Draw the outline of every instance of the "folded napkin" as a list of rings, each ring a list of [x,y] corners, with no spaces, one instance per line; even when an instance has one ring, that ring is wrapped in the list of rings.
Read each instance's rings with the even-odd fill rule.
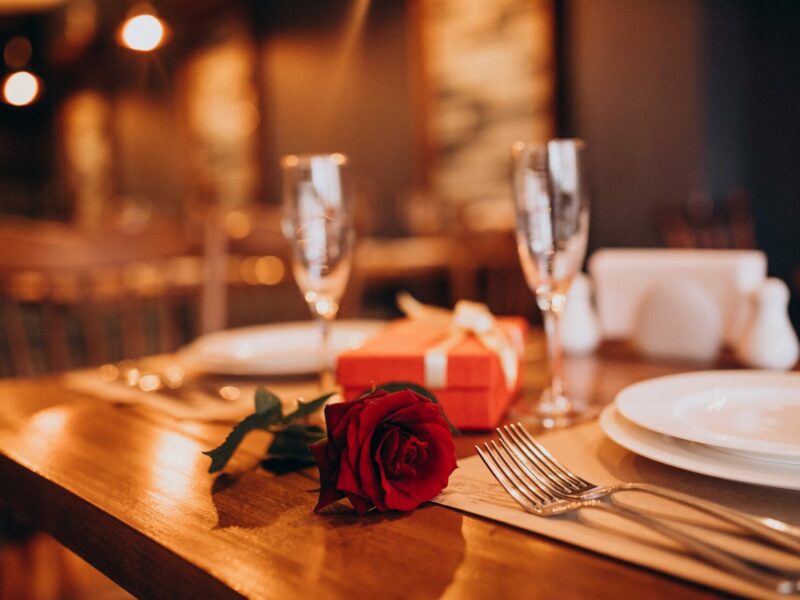
[[[436,503],[495,520],[616,558],[729,592],[749,597],[784,598],[717,570],[694,558],[680,546],[634,523],[596,509],[584,509],[564,516],[543,518],[524,512],[494,479],[478,456],[460,460],[447,489],[434,499]],[[537,438],[563,463],[590,481],[600,484],[609,484],[622,481],[636,481],[652,483],[715,501],[734,509],[781,519],[800,526],[800,493],[726,481],[687,472],[634,455],[606,438],[596,420],[576,427],[548,433]],[[625,492],[614,495],[616,502],[671,516],[672,521],[691,533],[701,533],[703,538],[749,555],[768,557],[775,564],[800,570],[800,558],[747,541],[739,530],[698,512],[659,498],[637,492]]]

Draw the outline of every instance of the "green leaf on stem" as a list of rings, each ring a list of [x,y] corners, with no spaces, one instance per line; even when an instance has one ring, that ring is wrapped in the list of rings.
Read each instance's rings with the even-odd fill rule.
[[[255,413],[277,413],[280,418],[281,411],[281,401],[275,394],[263,387],[259,386],[256,390],[255,395]]]
[[[309,449],[310,445],[326,437],[325,431],[317,426],[294,424],[276,432],[272,441],[267,450],[268,458],[273,459],[299,461],[309,464],[313,464],[313,458]]]
[[[324,406],[324,404],[337,392],[331,392],[307,402],[298,401],[298,406],[296,410],[283,418],[283,423],[289,423],[294,420],[308,416],[312,414]]]
[[[291,458],[300,460],[306,467],[311,456],[308,445],[325,437],[324,431],[317,426],[291,425],[292,421],[308,416],[319,410],[334,393],[329,393],[308,402],[299,402],[296,410],[286,416],[282,416],[281,400],[273,393],[262,387],[258,387],[255,394],[255,413],[245,418],[235,425],[222,444],[213,450],[202,452],[213,459],[209,468],[209,473],[217,472],[225,467],[246,435],[255,429],[269,429],[277,425],[287,425],[289,426],[273,431],[274,437],[269,451],[272,458]]]
[[[237,424],[234,427],[220,446],[212,450],[203,452],[203,454],[210,456],[212,460],[208,473],[213,473],[224,468],[239,445],[247,433],[256,429],[264,429],[273,424],[281,417],[279,411],[276,418],[274,411],[269,410],[266,412],[257,412],[245,418]]]

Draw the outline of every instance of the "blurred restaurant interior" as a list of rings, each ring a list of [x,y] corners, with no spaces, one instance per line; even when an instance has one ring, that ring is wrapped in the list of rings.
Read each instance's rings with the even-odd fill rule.
[[[580,136],[588,145],[592,211],[588,253],[608,247],[757,248],[767,253],[770,275],[783,279],[792,291],[791,315],[796,330],[800,324],[800,3],[791,0],[154,0],[0,0],[0,45],[3,55],[0,113],[0,377],[40,374],[175,350],[200,334],[229,327],[311,318],[292,277],[289,247],[281,232],[280,157],[292,153],[340,152],[349,156],[355,176],[357,241],[351,277],[339,316],[387,318],[399,315],[394,303],[396,292],[407,289],[422,301],[445,307],[464,297],[487,303],[494,313],[542,319],[522,274],[514,238],[515,217],[509,178],[509,146],[515,141]]]
[[[49,298],[62,309],[93,295],[98,306],[113,296],[151,298],[174,287],[169,340],[159,340],[154,313],[136,325],[105,321],[117,339],[81,343],[77,325],[66,318],[63,334],[68,350],[47,353],[34,332],[36,316],[4,333],[6,347],[28,333],[29,357],[13,365],[6,349],[2,373],[48,371],[93,361],[104,343],[113,358],[173,348],[199,333],[227,326],[306,318],[289,273],[279,222],[280,155],[298,152],[340,151],[349,155],[356,171],[358,251],[342,315],[392,315],[395,291],[408,288],[424,300],[443,305],[464,297],[482,300],[497,312],[538,315],[521,276],[512,236],[514,217],[508,174],[508,146],[515,139],[580,136],[589,144],[592,212],[589,252],[600,247],[677,247],[762,248],[768,255],[770,272],[792,286],[795,324],[800,260],[800,172],[792,160],[800,154],[798,129],[800,20],[796,2],[729,0],[499,0],[490,2],[430,0],[274,1],[161,0],[152,4],[82,0],[6,0],[0,4],[0,36],[4,51],[4,102],[0,103],[0,256],[5,297],[29,304]],[[133,342],[123,349],[121,334],[136,327]],[[82,269],[92,281],[68,277]]]

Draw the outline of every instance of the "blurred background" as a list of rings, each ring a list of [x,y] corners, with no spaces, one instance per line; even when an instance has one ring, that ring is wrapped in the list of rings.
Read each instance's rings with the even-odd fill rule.
[[[423,300],[444,305],[464,297],[486,301],[495,312],[539,316],[523,281],[511,233],[514,217],[509,185],[508,147],[515,140],[577,135],[588,141],[593,199],[590,250],[606,246],[760,248],[768,254],[770,272],[791,285],[796,324],[800,281],[800,118],[800,4],[792,0],[181,0],[0,0],[0,47],[3,53],[0,131],[0,283],[3,305],[0,375],[27,374],[173,349],[200,333],[223,327],[309,317],[292,280],[279,222],[279,157],[287,153],[340,151],[350,155],[357,174],[357,224],[360,241],[342,316],[393,316],[395,291],[407,288]]]
[[[280,232],[279,157],[288,153],[339,151],[350,155],[356,174],[358,246],[341,317],[394,317],[394,293],[405,288],[424,301],[447,306],[461,297],[485,301],[495,312],[540,318],[521,273],[513,237],[514,214],[509,183],[509,146],[515,140],[578,136],[588,141],[593,198],[590,251],[602,247],[760,248],[768,254],[770,272],[791,286],[794,327],[800,323],[800,1],[784,0],[155,0],[0,0],[0,377],[37,374],[173,350],[200,334],[231,326],[310,318],[291,276],[288,247]],[[22,546],[0,545],[0,598],[126,598],[124,592],[44,536],[38,534]],[[18,523],[0,523],[0,537],[26,537]]]

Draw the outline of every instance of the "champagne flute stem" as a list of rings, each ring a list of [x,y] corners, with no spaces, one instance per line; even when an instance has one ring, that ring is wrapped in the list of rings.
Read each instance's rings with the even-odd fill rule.
[[[554,307],[552,301],[549,307],[544,310],[543,313],[550,369],[550,395],[552,402],[557,405],[563,402],[564,398],[563,387],[563,362],[562,358],[563,354],[561,342],[561,312],[559,308]]]
[[[324,316],[318,316],[321,334],[322,365],[320,371],[320,388],[323,392],[333,388],[334,384],[334,375],[331,366],[331,346],[330,342],[332,317]]]

